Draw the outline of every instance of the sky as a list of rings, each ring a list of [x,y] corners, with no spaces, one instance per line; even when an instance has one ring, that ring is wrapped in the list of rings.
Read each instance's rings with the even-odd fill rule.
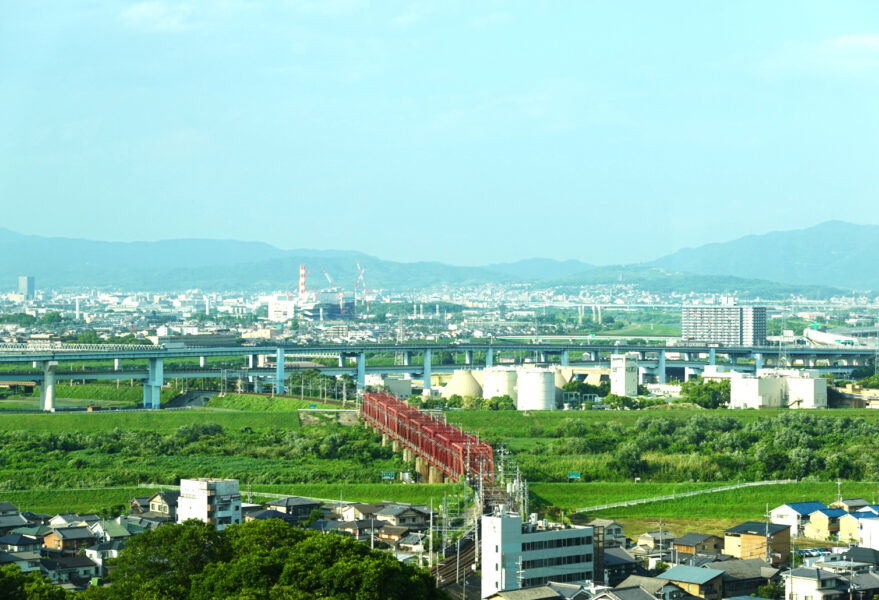
[[[283,248],[351,249],[396,261],[434,260],[466,266],[539,256],[607,265],[650,260],[678,249],[772,231],[807,227],[832,219],[879,224],[879,2],[826,1],[566,1],[371,2],[366,0],[85,1],[0,0],[0,225],[22,233],[106,240],[150,240],[193,237],[265,241]]]

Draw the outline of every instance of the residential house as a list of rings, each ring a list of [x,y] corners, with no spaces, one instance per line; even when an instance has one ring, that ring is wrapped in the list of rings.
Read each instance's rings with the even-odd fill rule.
[[[312,511],[321,509],[321,502],[312,499],[293,496],[279,499],[266,503],[266,508],[287,514],[297,521],[304,521],[309,519]]]
[[[352,521],[372,518],[376,512],[386,505],[383,503],[374,504],[360,503],[352,503],[337,508],[336,511],[342,521]]]
[[[8,552],[4,551],[0,551],[0,567],[10,564],[14,564],[18,566],[22,572],[26,573],[40,569],[40,562],[41,556],[39,551]]]
[[[637,545],[643,548],[650,550],[663,551],[671,549],[677,536],[666,530],[664,531],[657,531],[644,533],[637,538]]]
[[[875,567],[879,567],[879,550],[865,547],[853,546],[841,555],[844,559],[867,563],[872,565]]]
[[[42,540],[35,537],[14,533],[10,533],[0,537],[0,550],[8,552],[16,552],[39,551],[42,546]]]
[[[376,511],[374,515],[377,519],[385,521],[390,524],[397,527],[403,526],[407,527],[411,530],[425,529],[428,527],[430,515],[428,510],[426,511],[414,506],[408,505],[387,505]]]
[[[852,600],[871,600],[879,594],[879,574],[874,571],[867,571],[853,574],[849,579],[850,581],[849,592]]]
[[[77,526],[90,527],[101,520],[97,514],[92,513],[88,514],[66,513],[62,513],[53,517],[49,520],[48,525],[53,528],[62,527],[70,527]]]
[[[723,538],[709,534],[694,533],[690,532],[675,540],[673,544],[673,548],[677,554],[720,554],[723,548]]]
[[[148,513],[151,516],[163,516],[172,522],[176,521],[177,515],[177,509],[180,493],[176,491],[161,491],[153,495],[148,502]]]
[[[605,547],[616,546],[620,546],[625,547],[626,543],[626,539],[623,532],[623,526],[615,521],[610,519],[596,518],[586,524],[595,528],[601,527],[603,531],[603,535],[602,542]]]
[[[253,513],[249,514],[244,517],[245,522],[249,522],[257,520],[279,519],[291,525],[297,523],[297,520],[292,516],[280,511],[271,509],[266,509]]]
[[[861,519],[878,519],[879,515],[868,510],[864,510],[852,513],[846,513],[838,519],[839,529],[838,527],[837,538],[840,542],[851,543],[858,543],[860,540],[860,523]]]
[[[857,561],[846,558],[839,554],[830,554],[819,557],[812,562],[807,566],[844,575],[850,575],[854,573],[869,571],[872,566],[870,563]]]
[[[425,547],[426,541],[426,534],[422,532],[410,532],[397,542],[397,547],[401,550],[412,552],[424,552],[427,548]]]
[[[353,521],[341,521],[336,529],[339,533],[346,533],[361,541],[368,541],[377,538],[380,531],[387,523],[377,519],[364,519]]]
[[[18,528],[30,526],[32,523],[21,514],[12,514],[10,515],[0,516],[0,535],[4,535]]]
[[[132,514],[141,514],[149,512],[149,504],[151,496],[146,496],[142,497],[136,497],[132,498],[129,502],[130,512]]]
[[[861,513],[869,512],[874,514],[879,515],[879,505],[874,504],[868,505],[854,512]]]
[[[99,541],[118,541],[127,539],[133,534],[127,527],[120,522],[115,520],[102,520],[89,527],[95,537]]]
[[[500,591],[486,597],[489,600],[558,600],[564,597],[558,592],[545,584],[540,586],[532,587],[514,590]]]
[[[106,561],[109,559],[118,557],[119,553],[125,546],[125,542],[120,540],[114,541],[101,542],[85,549],[85,555],[93,561],[98,567],[98,576],[105,576],[107,572]]]
[[[640,593],[632,591],[624,594],[624,590],[633,590],[637,588],[648,594],[653,600],[686,600],[696,598],[677,585],[664,579],[646,576],[631,575],[613,589],[614,594],[621,596],[621,600],[630,600],[622,596],[638,597]]]
[[[98,566],[91,559],[86,556],[63,556],[56,558],[44,558],[40,561],[42,573],[54,583],[60,583],[69,582],[80,585],[84,587],[92,577],[99,576]]]
[[[603,573],[596,573],[596,578],[602,581],[605,585],[612,586],[618,585],[627,578],[632,575],[648,575],[647,571],[641,566],[641,561],[621,547],[605,547],[603,552],[604,560],[603,558],[604,566]]]
[[[592,600],[657,600],[657,598],[642,587],[634,585],[627,587],[617,587],[613,589],[600,591],[592,597]],[[673,600],[679,600],[682,598],[690,598],[690,596],[678,588],[675,593],[679,595]],[[669,588],[676,588],[676,586],[668,585]]]
[[[677,565],[656,576],[657,578],[666,580],[676,585],[691,595],[708,600],[720,600],[723,596],[723,570],[701,567],[692,567],[684,565]]]
[[[850,513],[841,508],[828,508],[816,511],[810,515],[809,521],[804,528],[804,536],[816,540],[829,540],[837,536],[840,528],[839,518]]]
[[[849,498],[847,499],[841,499],[830,504],[829,508],[840,508],[848,512],[854,512],[867,507],[871,504],[862,498]]]
[[[836,573],[814,568],[805,568],[801,567],[792,570],[788,575],[785,588],[785,599],[790,600],[825,600],[842,599],[846,594],[846,581]]]
[[[43,545],[47,548],[59,550],[71,550],[75,551],[87,546],[93,545],[96,540],[95,535],[87,526],[75,526],[73,527],[55,527],[43,540]]]
[[[809,521],[809,515],[818,510],[829,508],[824,503],[816,501],[809,501],[805,502],[798,502],[785,504],[775,508],[770,511],[770,519],[771,523],[789,525],[791,536],[795,536],[802,535],[805,524]]]
[[[771,581],[780,578],[780,570],[761,559],[755,558],[751,559],[732,559],[707,563],[707,567],[723,571],[723,583],[724,597],[757,595],[758,588],[766,585]]]
[[[8,533],[14,534],[18,534],[33,537],[39,540],[42,545],[42,540],[53,530],[53,529],[45,525],[30,525],[13,529]]]
[[[404,526],[385,525],[378,533],[378,538],[393,547],[403,538],[409,533],[410,529]]]
[[[770,563],[774,566],[780,566],[788,560],[790,553],[790,527],[786,525],[752,521],[748,521],[726,530],[724,534],[724,553],[740,559],[757,558],[768,558]]]
[[[4,501],[5,502],[0,502],[0,516],[10,516],[15,514],[19,514],[18,508],[12,504]]]

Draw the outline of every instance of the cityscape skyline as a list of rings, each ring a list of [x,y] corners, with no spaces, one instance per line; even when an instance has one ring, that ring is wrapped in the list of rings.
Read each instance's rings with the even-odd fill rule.
[[[40,225],[27,232],[54,236],[85,232],[97,239],[225,238],[264,241],[280,247],[356,249],[392,260],[439,260],[464,266],[538,256],[610,264],[642,261],[676,249],[776,230],[807,227],[834,217],[862,221],[873,206],[879,110],[875,103],[879,54],[879,7],[868,2],[784,4],[742,3],[723,8],[693,3],[630,6],[572,3],[545,8],[523,3],[488,3],[475,7],[426,2],[373,5],[352,0],[326,3],[70,3],[44,11],[40,3],[6,5],[0,23],[0,128],[0,196],[7,198],[7,224],[32,222],[33,207],[41,209]]]

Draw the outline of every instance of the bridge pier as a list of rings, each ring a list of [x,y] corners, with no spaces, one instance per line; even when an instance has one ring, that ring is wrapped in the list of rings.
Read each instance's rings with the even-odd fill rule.
[[[403,366],[410,366],[410,354],[408,351],[404,351],[403,354]]]
[[[163,358],[149,358],[149,371],[147,379],[143,382],[143,407],[156,409],[160,408],[160,391],[164,381],[163,374]]]
[[[366,357],[365,352],[359,352],[357,358],[357,390],[362,393],[365,387],[365,379],[366,361]]]
[[[40,407],[42,411],[55,412],[55,376],[58,363],[55,361],[47,361],[43,363],[44,374],[43,381],[40,391]]]
[[[284,394],[286,390],[285,387],[285,351],[283,347],[278,347],[276,351],[276,359],[275,388],[275,394],[280,395]],[[257,359],[257,365],[259,364]]]
[[[389,437],[387,434],[382,434],[382,439],[381,444],[383,447],[387,446],[388,443],[390,438]]]
[[[753,356],[755,360],[755,372],[761,370],[763,367],[763,354],[761,353],[754,353]]]
[[[343,353],[339,353],[338,358],[338,367],[342,368],[343,367],[345,366],[345,354]]]
[[[716,349],[714,348],[710,348],[709,350],[708,363],[710,365],[716,365]]]
[[[423,381],[423,395],[427,396],[431,396],[431,390],[432,366],[431,362],[432,358],[431,353],[431,349],[427,348],[424,352]]]
[[[117,358],[115,358],[114,361],[114,371],[117,371],[121,369],[121,359]]]
[[[561,366],[565,367],[569,366],[569,357],[568,350],[562,350],[560,358]]]
[[[400,452],[401,448],[400,442],[397,440],[393,440],[392,443],[392,451],[396,453],[396,452]]]
[[[465,353],[465,364],[470,366],[473,362],[473,351],[471,350],[466,350]]]
[[[666,356],[664,350],[660,350],[658,353],[657,374],[658,383],[665,384],[667,380],[666,365]]]
[[[440,484],[444,482],[444,476],[441,470],[434,466],[430,465],[428,469],[428,483],[433,484]]]
[[[205,368],[206,364],[206,357],[204,356],[200,356],[199,359],[199,367],[201,368]]]
[[[538,359],[540,363],[547,363],[548,361],[547,353],[544,351],[540,351],[538,354]]]

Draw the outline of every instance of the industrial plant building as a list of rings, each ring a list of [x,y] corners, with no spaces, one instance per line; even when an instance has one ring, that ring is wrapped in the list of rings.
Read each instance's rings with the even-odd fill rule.
[[[639,380],[638,361],[638,354],[613,354],[610,361],[611,369],[610,381],[611,385],[610,393],[620,396],[633,397],[638,395],[638,384]]]
[[[601,573],[595,562],[601,558],[595,551],[594,528],[590,526],[575,526],[538,520],[534,513],[528,522],[523,522],[518,514],[505,512],[502,506],[494,515],[482,517],[482,597],[487,598],[499,592],[543,585],[549,582],[585,582],[594,580],[596,572]]]
[[[725,346],[758,346],[766,344],[766,308],[758,306],[739,306],[731,301],[726,301],[719,305],[684,306],[682,310],[682,341],[687,342],[714,344]]]
[[[451,379],[441,392],[441,396],[448,399],[454,395],[465,397],[488,398],[507,396],[512,399],[518,410],[552,410],[562,407],[564,398],[563,386],[571,380],[571,370],[557,367],[521,366],[517,367],[490,367],[483,370],[460,369],[455,371]]]

